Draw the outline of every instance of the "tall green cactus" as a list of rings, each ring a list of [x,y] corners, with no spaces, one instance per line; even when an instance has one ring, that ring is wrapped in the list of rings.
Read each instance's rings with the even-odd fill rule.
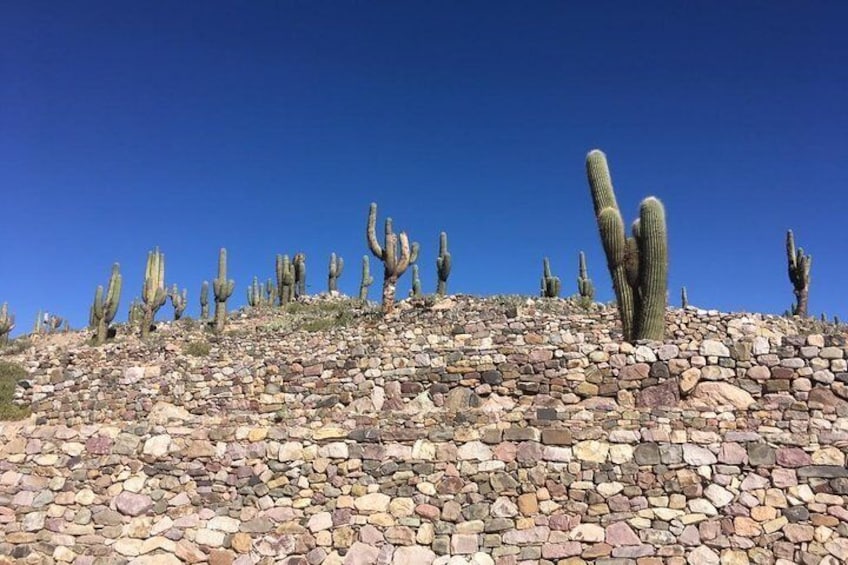
[[[548,298],[555,298],[559,296],[561,289],[561,280],[557,277],[552,275],[549,260],[547,257],[543,259],[543,274],[541,280],[541,285],[540,296]]]
[[[583,299],[590,302],[594,299],[594,287],[592,281],[588,277],[585,255],[581,250],[579,253],[578,266],[578,278],[577,280],[579,296]]]
[[[278,291],[279,305],[284,306],[294,299],[295,277],[294,267],[291,262],[288,255],[282,255],[278,254],[276,257],[276,263],[275,267]]]
[[[38,309],[36,319],[33,328],[33,334],[38,335],[42,334],[43,328],[43,322],[42,324],[43,315],[42,310]]]
[[[252,284],[246,289],[248,305],[252,308],[256,308],[261,307],[264,303],[263,289],[256,276],[254,276]]]
[[[167,297],[165,286],[165,257],[157,248],[149,252],[146,266],[144,283],[142,291],[143,313],[141,332],[142,338],[146,338],[149,334],[156,313],[166,301]]]
[[[412,264],[411,268],[412,270],[412,285],[410,293],[412,297],[420,297],[422,294],[422,290],[421,283],[419,275],[419,268],[417,264]]]
[[[178,286],[174,284],[169,295],[174,311],[174,320],[176,321],[180,319],[186,308],[187,304],[187,297],[188,291],[184,288],[181,294],[179,291]]]
[[[104,344],[108,336],[109,326],[114,319],[117,313],[119,303],[122,284],[122,278],[119,264],[115,262],[112,269],[105,297],[104,296],[104,289],[102,285],[97,286],[94,302],[91,307],[90,318],[90,324],[95,331],[95,343],[97,346]]]
[[[209,320],[209,285],[208,281],[203,281],[199,298],[201,307],[200,319],[205,322]]]
[[[447,281],[451,271],[452,262],[451,255],[448,250],[447,236],[446,232],[440,232],[440,239],[439,254],[436,260],[437,273],[438,281],[436,294],[443,297],[447,292]]]
[[[218,274],[217,278],[213,280],[213,289],[215,300],[214,324],[215,332],[222,332],[227,322],[226,302],[232,294],[234,289],[234,280],[227,280],[227,253],[225,248],[221,248],[219,252],[218,267]]]
[[[296,299],[302,296],[306,296],[306,255],[302,253],[297,253],[294,258],[294,272],[295,278],[294,295]]]
[[[359,299],[364,302],[367,302],[368,289],[373,282],[373,278],[370,274],[370,267],[368,255],[363,255],[362,260],[362,273],[359,294]]]
[[[142,323],[144,315],[143,309],[143,305],[136,296],[132,301],[129,308],[128,315],[128,323],[131,327],[134,326],[139,325]]]
[[[265,285],[265,304],[268,306],[274,306],[277,302],[277,287],[274,283],[271,278],[267,278]]]
[[[15,326],[15,317],[13,314],[9,314],[8,309],[8,303],[4,303],[0,308],[0,345],[4,345],[8,343],[9,335]]]
[[[687,290],[685,286],[681,287],[681,308],[685,309],[689,307],[688,295]]]
[[[331,292],[337,291],[337,287],[338,279],[341,275],[343,270],[344,264],[343,258],[332,253],[330,258],[328,280],[328,291]]]
[[[667,300],[667,285],[668,263],[667,234],[664,209],[660,201],[652,196],[644,199],[640,206],[640,218],[632,225],[632,237],[626,237],[623,220],[617,204],[605,154],[598,150],[593,150],[588,154],[586,162],[587,174],[593,201],[594,209],[616,296],[625,339],[632,341],[643,339],[663,340],[665,328],[664,316]]]
[[[799,316],[806,317],[808,309],[808,300],[810,280],[810,271],[812,260],[811,256],[805,254],[803,249],[799,247],[796,252],[793,230],[788,230],[786,237],[786,247],[788,266],[788,272],[789,278],[793,286],[796,299],[792,313]]]
[[[405,232],[397,234],[393,233],[391,217],[385,220],[385,236],[384,243],[381,247],[376,235],[377,203],[371,203],[369,213],[366,234],[369,247],[373,254],[383,262],[384,268],[384,274],[382,294],[382,308],[384,315],[393,312],[397,281],[412,263],[416,262],[419,247],[417,243],[409,244],[408,238]]]

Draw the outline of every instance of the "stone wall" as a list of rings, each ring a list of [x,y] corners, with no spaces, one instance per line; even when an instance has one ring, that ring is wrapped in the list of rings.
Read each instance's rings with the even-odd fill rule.
[[[4,426],[0,449],[0,553],[28,563],[456,563],[594,563],[612,565],[776,563],[833,564],[848,561],[848,393],[844,334],[797,336],[784,320],[692,310],[669,312],[669,341],[631,345],[617,341],[613,311],[584,313],[533,301],[516,309],[491,301],[459,298],[430,309],[405,309],[390,323],[364,316],[348,327],[324,333],[282,332],[266,317],[244,319],[203,358],[183,355],[184,343],[205,339],[201,333],[164,327],[162,342],[145,345],[126,339],[99,349],[80,346],[31,351],[25,361],[32,375],[19,394],[35,408],[34,422]]]

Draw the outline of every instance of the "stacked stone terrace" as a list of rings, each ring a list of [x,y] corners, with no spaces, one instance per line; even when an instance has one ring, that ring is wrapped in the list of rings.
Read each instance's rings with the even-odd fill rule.
[[[142,564],[200,563],[219,564],[420,563],[657,565],[662,564],[835,564],[848,562],[848,368],[844,333],[804,335],[788,320],[754,315],[728,315],[691,309],[669,311],[667,342],[629,345],[618,340],[613,309],[584,312],[561,301],[455,298],[432,305],[408,302],[392,320],[359,312],[346,327],[316,332],[292,330],[281,312],[243,317],[220,340],[180,326],[163,326],[149,344],[125,336],[99,349],[81,343],[39,344],[19,358],[31,374],[20,390],[21,401],[34,406],[31,421],[0,427],[0,552],[9,563]],[[188,345],[210,340],[208,355],[187,356]]]

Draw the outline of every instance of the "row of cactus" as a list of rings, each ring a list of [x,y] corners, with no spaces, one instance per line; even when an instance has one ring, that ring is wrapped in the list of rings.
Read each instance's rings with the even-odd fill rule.
[[[549,259],[547,257],[543,259],[543,273],[541,279],[541,283],[540,296],[547,298],[555,298],[559,296],[561,289],[561,281],[559,277],[552,275]],[[590,278],[589,280],[586,264],[585,255],[581,250],[578,257],[578,274],[577,281],[578,293],[581,299],[591,302],[594,298],[594,287]]]
[[[612,279],[625,339],[631,341],[643,339],[662,340],[665,332],[664,318],[667,300],[668,256],[667,232],[663,204],[653,196],[644,199],[640,206],[640,217],[632,225],[630,238],[626,234],[623,220],[617,204],[606,157],[600,150],[593,150],[587,156],[586,167],[596,218],[610,273]]]

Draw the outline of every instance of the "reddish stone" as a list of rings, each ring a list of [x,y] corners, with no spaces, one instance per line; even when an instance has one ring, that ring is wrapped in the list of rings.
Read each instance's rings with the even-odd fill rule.
[[[776,457],[777,464],[783,467],[796,468],[812,464],[812,460],[809,454],[797,447],[784,447],[777,450]]]
[[[605,536],[605,542],[614,547],[628,545],[640,545],[641,541],[626,522],[621,521],[612,524],[606,527]]]

